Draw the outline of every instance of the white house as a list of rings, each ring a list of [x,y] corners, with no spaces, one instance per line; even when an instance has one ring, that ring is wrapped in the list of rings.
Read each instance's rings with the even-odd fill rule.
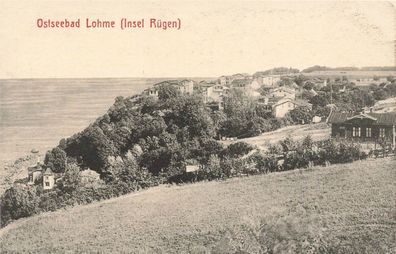
[[[174,87],[178,89],[181,93],[186,94],[192,94],[194,89],[194,81],[185,79],[186,80],[169,80],[165,81],[155,84],[154,85],[152,88],[148,89],[145,90],[148,95],[158,96],[158,88],[161,86],[165,85],[169,85]]]
[[[143,93],[149,96],[151,96],[155,98],[158,98],[158,89],[156,88],[149,88],[145,90],[144,91]]]
[[[33,167],[28,167],[28,185],[33,185],[40,180],[41,176],[42,178],[42,185],[44,190],[52,189],[54,187],[55,181],[55,176],[51,169],[49,168],[44,169],[43,167],[44,166],[39,163],[37,163],[37,165]]]
[[[213,102],[211,101],[219,102],[223,101],[223,97],[227,95],[229,91],[230,88],[226,86],[220,85],[214,85],[212,86],[207,88],[205,92],[204,91],[204,96],[205,102]]]
[[[298,107],[308,107],[306,108],[312,109],[312,105],[304,101],[296,100],[286,97],[279,100],[274,104],[272,106],[272,113],[274,116],[278,118],[283,117],[290,111]]]
[[[277,85],[277,84],[281,79],[280,75],[266,75],[268,76],[264,76],[258,77],[259,84],[260,83],[264,86],[269,87],[273,87]]]
[[[280,98],[284,98],[286,97],[288,98],[295,99],[296,95],[296,91],[293,89],[286,87],[279,87],[274,89],[273,89],[269,92],[268,97],[276,98],[276,97]]]
[[[266,110],[272,113],[273,116],[279,118],[283,117],[290,111],[298,107],[302,107],[302,106],[306,107],[311,110],[312,109],[312,105],[302,100],[297,100],[287,97],[280,98],[278,97],[272,98],[264,97],[260,99],[259,98],[258,103],[261,104],[264,108]]]
[[[260,96],[260,93],[256,91],[261,87],[261,86],[257,79],[245,78],[243,79],[236,79],[231,82],[231,88],[243,91],[246,95],[253,97],[257,97]]]
[[[49,168],[48,168],[44,171],[43,176],[43,188],[44,190],[48,190],[53,188],[55,183],[55,176],[51,169]]]

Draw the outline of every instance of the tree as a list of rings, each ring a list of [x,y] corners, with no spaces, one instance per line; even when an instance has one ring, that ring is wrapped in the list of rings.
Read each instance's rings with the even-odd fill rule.
[[[40,200],[36,193],[36,188],[22,185],[15,185],[6,191],[1,198],[0,210],[1,212],[1,225],[3,226],[7,224],[11,220],[15,220],[19,218],[31,216],[39,211],[39,204]]]
[[[309,81],[308,81],[306,82],[305,83],[303,87],[304,89],[309,91],[309,90],[313,89],[315,85],[313,85],[315,84]]]
[[[169,99],[173,99],[177,97],[181,94],[179,90],[174,86],[173,85],[169,85],[163,84],[165,85],[160,85],[158,89],[158,97],[161,101],[165,101]]]
[[[120,152],[116,148],[113,143],[100,127],[96,125],[91,125],[86,129],[82,132],[74,136],[68,140],[68,144],[66,150],[67,154],[72,157],[77,157],[81,158],[83,166],[86,166],[96,171],[101,174],[105,172],[103,172],[107,163],[107,157],[116,155]]]
[[[312,117],[313,117],[311,112],[309,108],[305,107],[298,107],[288,112],[288,114],[294,123],[299,124],[311,123]]]
[[[248,154],[249,152],[253,150],[253,146],[245,142],[235,142],[237,143],[230,144],[225,151],[225,156],[234,157],[234,158]]]
[[[240,136],[246,134],[248,130],[248,124],[251,117],[255,115],[255,105],[242,91],[236,90],[232,90],[229,95],[225,98],[224,105],[224,113],[226,114],[227,118],[222,127],[220,132],[224,136]]]
[[[205,170],[210,180],[214,178],[217,179],[218,179],[223,177],[221,165],[221,162],[218,156],[216,155],[210,155],[210,156],[206,165]]]
[[[78,189],[79,188],[81,183],[80,168],[75,164],[67,164],[65,171],[58,185],[59,189],[67,193],[71,193]]]
[[[53,172],[57,173],[61,173],[64,172],[66,165],[67,156],[65,151],[58,147],[56,147],[46,153],[44,163],[51,168]]]

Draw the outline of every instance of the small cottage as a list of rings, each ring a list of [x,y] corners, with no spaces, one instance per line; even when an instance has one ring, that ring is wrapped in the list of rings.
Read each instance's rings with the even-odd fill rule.
[[[55,175],[50,168],[44,168],[42,164],[38,163],[36,163],[38,164],[32,167],[28,167],[28,185],[35,185],[33,184],[38,183],[42,184],[44,190],[48,190],[53,188],[55,184]]]
[[[54,187],[55,181],[55,176],[51,169],[49,168],[48,168],[44,171],[43,176],[43,189],[45,190],[52,189]]]
[[[28,184],[31,185],[35,184],[35,183],[39,178],[42,174],[43,169],[41,164],[38,161],[36,165],[32,167],[28,167]]]

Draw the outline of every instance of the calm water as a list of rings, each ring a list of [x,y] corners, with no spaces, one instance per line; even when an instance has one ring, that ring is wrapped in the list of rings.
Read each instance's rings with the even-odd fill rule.
[[[99,116],[106,112],[113,103],[116,96],[129,96],[139,93],[149,86],[165,79],[122,78],[124,79],[52,79],[0,80],[0,161],[13,160],[30,152],[33,148],[37,149],[42,153],[58,144],[61,138],[68,137],[77,132],[82,130]]]

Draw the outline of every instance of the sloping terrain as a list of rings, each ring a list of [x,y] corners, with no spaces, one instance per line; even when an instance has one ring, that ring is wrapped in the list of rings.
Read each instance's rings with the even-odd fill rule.
[[[330,137],[330,133],[331,129],[326,123],[318,123],[320,124],[302,125],[297,125],[289,126],[273,131],[264,133],[258,136],[248,138],[240,139],[233,141],[222,141],[222,143],[227,145],[236,142],[243,141],[253,145],[257,146],[261,149],[266,149],[270,144],[272,145],[276,144],[283,139],[287,137],[291,137],[295,140],[300,140],[304,138],[309,135],[316,141],[328,139]]]
[[[262,253],[269,247],[277,253],[283,253],[287,250],[302,250],[295,247],[301,245],[305,250],[323,248],[320,252],[347,253],[395,253],[396,175],[396,158],[384,158],[327,167],[276,173],[265,175],[231,179],[221,182],[204,182],[180,186],[161,186],[137,193],[106,201],[41,215],[17,221],[0,231],[0,249],[2,253],[210,253],[233,253],[242,251],[250,253]]]

